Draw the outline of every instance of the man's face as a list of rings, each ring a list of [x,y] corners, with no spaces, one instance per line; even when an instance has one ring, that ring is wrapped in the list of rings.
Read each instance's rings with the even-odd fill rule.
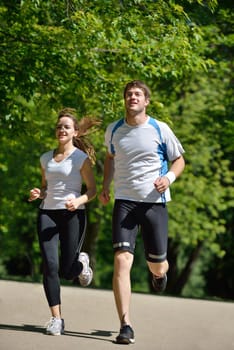
[[[142,89],[135,87],[133,87],[126,91],[125,98],[125,105],[127,112],[133,114],[131,113],[137,114],[144,111],[147,106],[149,103],[149,99],[146,99],[144,93]]]

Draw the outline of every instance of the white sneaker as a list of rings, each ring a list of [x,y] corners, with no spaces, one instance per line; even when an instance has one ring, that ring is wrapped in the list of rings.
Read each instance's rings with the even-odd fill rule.
[[[50,321],[47,323],[46,328],[46,334],[51,335],[59,335],[64,334],[64,319],[60,319],[55,317],[51,317]]]
[[[85,287],[89,285],[92,281],[93,277],[93,272],[89,265],[89,257],[87,253],[83,252],[81,252],[78,259],[83,265],[83,269],[79,276],[78,276],[81,286]]]

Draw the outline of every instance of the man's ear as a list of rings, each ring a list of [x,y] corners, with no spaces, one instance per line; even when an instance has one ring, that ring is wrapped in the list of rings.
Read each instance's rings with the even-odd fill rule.
[[[150,102],[150,100],[151,99],[147,98],[146,97],[145,106],[148,106]]]

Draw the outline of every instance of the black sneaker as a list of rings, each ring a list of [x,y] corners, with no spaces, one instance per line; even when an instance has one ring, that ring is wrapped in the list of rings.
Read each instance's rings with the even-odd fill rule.
[[[120,330],[120,332],[118,336],[116,338],[116,343],[121,344],[131,344],[135,342],[134,336],[134,332],[132,328],[128,325],[124,325]]]
[[[162,292],[166,289],[167,281],[167,276],[166,274],[161,278],[156,278],[156,277],[154,274],[152,280],[152,285],[155,291],[158,292]]]

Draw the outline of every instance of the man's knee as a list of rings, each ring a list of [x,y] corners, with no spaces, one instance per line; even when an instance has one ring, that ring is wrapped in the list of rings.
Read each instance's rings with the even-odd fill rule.
[[[116,251],[114,257],[114,265],[115,269],[119,270],[120,269],[130,269],[132,265],[133,259],[133,254],[127,251]]]

